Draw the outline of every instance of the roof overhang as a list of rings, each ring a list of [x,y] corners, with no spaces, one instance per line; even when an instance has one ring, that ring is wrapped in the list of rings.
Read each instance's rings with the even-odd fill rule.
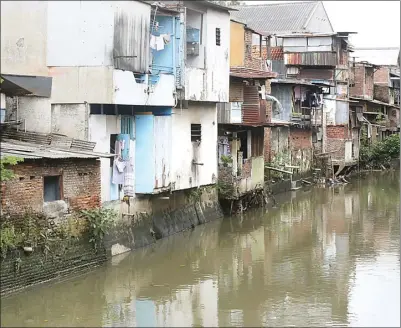
[[[279,75],[277,73],[273,72],[251,69],[243,67],[231,67],[230,70],[230,76],[233,77],[248,79],[268,79],[275,78]]]
[[[19,96],[32,95],[34,96],[50,98],[51,94],[52,84],[52,77],[36,76],[19,75],[5,74],[1,74],[0,86],[1,92],[9,96]]]

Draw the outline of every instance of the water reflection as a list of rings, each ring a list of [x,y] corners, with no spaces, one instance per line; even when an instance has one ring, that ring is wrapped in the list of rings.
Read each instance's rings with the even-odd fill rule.
[[[399,173],[369,176],[364,180],[333,189],[316,188],[287,195],[290,199],[278,209],[258,211],[212,223],[162,241],[153,247],[114,258],[110,263],[92,273],[66,282],[38,287],[2,300],[1,326],[122,326],[143,327],[166,326],[311,326],[334,325],[365,326],[399,326],[400,322],[400,272]]]

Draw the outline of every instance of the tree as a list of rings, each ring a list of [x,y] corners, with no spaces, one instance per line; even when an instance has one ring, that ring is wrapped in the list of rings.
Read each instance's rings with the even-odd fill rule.
[[[10,169],[9,169],[5,167],[15,165],[18,163],[24,161],[22,160],[24,159],[11,156],[5,156],[0,159],[0,182],[2,182],[10,180],[14,178],[14,172]]]

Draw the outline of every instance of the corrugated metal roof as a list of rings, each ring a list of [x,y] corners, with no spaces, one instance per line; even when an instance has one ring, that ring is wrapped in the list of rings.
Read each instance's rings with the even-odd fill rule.
[[[389,47],[385,48],[355,48],[353,53],[350,57],[355,57],[356,62],[361,62],[365,61],[376,65],[393,66],[398,66],[398,64],[400,49],[395,47]]]
[[[309,2],[279,3],[271,4],[249,5],[243,5],[235,7],[238,11],[231,15],[246,22],[250,27],[258,31],[265,33],[288,32],[298,32],[305,31],[303,28],[309,17],[313,12],[314,8],[318,5],[319,1],[313,1]]]
[[[27,159],[40,159],[44,158],[51,159],[83,158],[102,158],[112,157],[115,155],[113,154],[96,153],[91,151],[86,151],[67,149],[63,149],[52,147],[48,145],[31,143],[10,139],[5,139],[3,138],[0,143],[1,151],[1,157],[8,156],[12,156]]]
[[[277,73],[268,71],[258,70],[242,67],[230,67],[230,76],[244,78],[273,78],[277,77]]]

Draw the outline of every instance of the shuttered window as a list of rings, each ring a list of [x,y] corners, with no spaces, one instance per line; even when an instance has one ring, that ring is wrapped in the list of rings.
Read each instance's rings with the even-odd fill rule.
[[[201,124],[191,124],[191,141],[194,142],[200,142],[201,140],[202,135],[201,130]]]
[[[219,46],[221,45],[221,33],[220,28],[216,28],[216,45]]]

